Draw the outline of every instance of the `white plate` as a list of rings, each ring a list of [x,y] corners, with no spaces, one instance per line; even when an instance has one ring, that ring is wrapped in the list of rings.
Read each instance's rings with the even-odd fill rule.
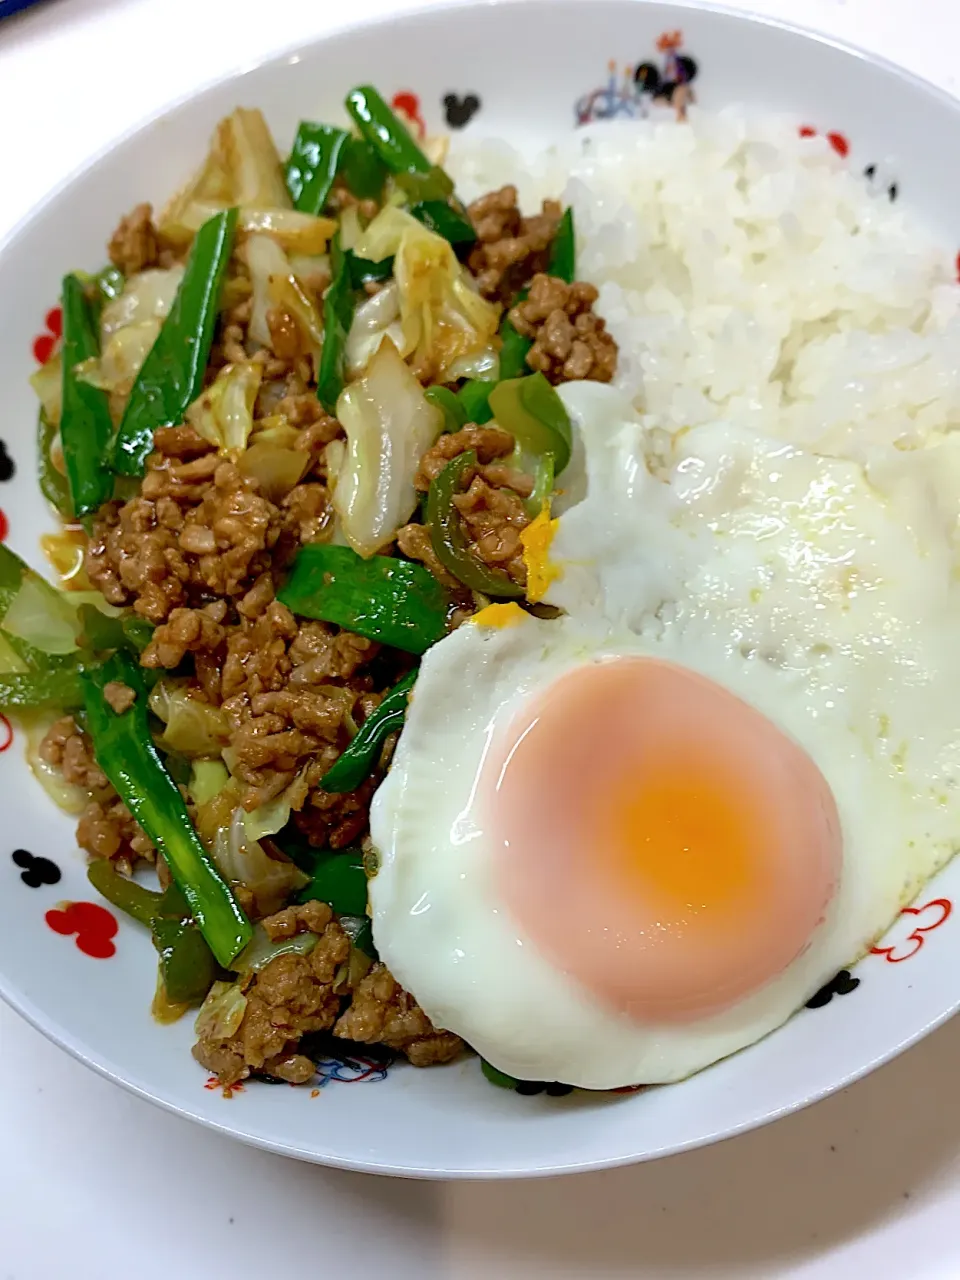
[[[629,1095],[520,1096],[488,1086],[473,1059],[429,1072],[394,1066],[386,1075],[346,1065],[316,1091],[252,1085],[226,1100],[190,1057],[191,1021],[163,1029],[149,1018],[156,957],[139,927],[121,918],[111,959],[93,959],[44,922],[62,900],[92,900],[70,820],[58,814],[28,773],[18,735],[0,757],[7,836],[0,850],[0,994],[50,1037],[99,1071],[145,1097],[243,1140],[316,1162],[379,1172],[439,1177],[547,1174],[649,1159],[726,1137],[794,1110],[850,1082],[927,1033],[960,1005],[960,917],[951,906],[960,889],[960,863],[948,868],[899,919],[880,953],[868,956],[823,1008],[803,1011],[769,1039],[680,1085]],[[875,165],[875,182],[890,185],[950,242],[960,206],[960,106],[896,69],[812,36],[730,13],[626,0],[552,0],[443,9],[347,32],[223,81],[145,126],[65,185],[14,234],[0,255],[0,385],[3,389],[3,440],[17,470],[0,488],[10,544],[41,568],[38,536],[51,525],[37,488],[32,446],[36,406],[26,380],[35,366],[32,350],[66,269],[99,267],[116,216],[144,198],[163,201],[200,159],[214,122],[238,104],[261,106],[282,145],[301,118],[339,120],[344,92],[357,82],[374,82],[388,95],[410,93],[428,130],[445,129],[451,94],[455,121],[478,102],[467,127],[472,133],[538,138],[574,125],[578,109],[636,115],[651,105],[633,92],[627,67],[664,61],[656,43],[663,32],[682,31],[684,53],[695,59],[697,100],[710,109],[738,100],[791,113],[801,125],[831,134],[857,170]],[[11,855],[19,848],[54,860],[63,877],[31,889]]]

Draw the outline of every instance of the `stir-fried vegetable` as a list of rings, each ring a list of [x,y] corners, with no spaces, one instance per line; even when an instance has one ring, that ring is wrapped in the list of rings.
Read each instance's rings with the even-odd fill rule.
[[[472,553],[454,500],[460,491],[464,473],[477,465],[477,454],[471,450],[458,455],[449,462],[431,483],[428,493],[426,518],[434,551],[444,567],[466,586],[489,596],[508,598],[523,598],[525,589],[503,572],[484,564]]]
[[[332,125],[301,122],[286,169],[287,186],[296,209],[316,216],[323,213],[335,181],[339,177],[350,192],[358,199],[377,199],[383,190],[385,170],[375,151],[362,139],[353,137],[344,130]]]
[[[428,228],[455,246],[472,245],[476,240],[476,233],[472,223],[462,210],[443,200],[424,200],[411,206],[410,212],[413,217],[420,221]]]
[[[489,396],[496,384],[493,380],[472,380],[466,382],[456,395],[462,407],[465,421],[481,425],[491,420],[493,413],[489,406]],[[501,373],[503,369],[503,357],[501,351]]]
[[[200,392],[211,347],[221,288],[232,249],[237,220],[237,209],[229,209],[208,220],[197,233],[174,304],[133,385],[114,444],[114,467],[123,475],[142,476],[146,458],[153,446],[153,433],[158,427],[180,423],[188,407]]]
[[[420,460],[442,432],[443,414],[426,400],[422,387],[389,338],[383,340],[364,374],[344,391],[336,406],[336,414],[347,436],[347,451],[334,483],[333,503],[344,539],[360,555],[372,555],[392,540],[416,509],[418,497],[414,482]]]
[[[83,689],[79,669],[75,665],[43,671],[0,675],[0,710],[34,710],[44,708],[56,708],[64,711],[75,710],[83,705]]]
[[[185,418],[198,434],[216,446],[221,453],[240,453],[245,449],[253,426],[253,414],[262,379],[262,364],[252,360],[224,366],[218,373],[216,378],[186,410]]]
[[[116,266],[111,264],[101,270],[96,277],[96,286],[99,295],[104,302],[108,303],[121,295],[125,288],[126,280],[123,272]]]
[[[331,125],[301,121],[285,171],[286,184],[295,208],[301,211],[316,215],[322,215],[338,172],[342,152],[349,135],[346,131]]]
[[[127,649],[136,654],[140,654],[151,640],[154,629],[153,624],[135,614],[120,616],[109,616],[91,604],[82,604],[77,612],[81,629],[79,641],[83,646],[97,652],[104,652],[120,649]]]
[[[393,174],[413,173],[430,174],[434,167],[403,124],[373,86],[359,86],[348,94],[345,105],[363,137],[375,151],[384,165]]]
[[[47,655],[66,655],[75,652],[79,623],[74,605],[67,595],[57,590],[4,544],[0,544],[0,617],[5,635],[21,653],[24,644],[37,656],[30,665],[51,666]]]
[[[102,665],[82,673],[87,724],[97,762],[135,818],[166,859],[172,875],[185,897],[191,912],[219,963],[226,966],[249,941],[252,928],[240,905],[215,868],[195,832],[179,790],[163,764],[151,737],[147,716],[146,691],[139,667],[128,654],[117,653]],[[117,715],[104,699],[104,688],[110,682],[121,682],[135,691],[137,698],[128,710]]]
[[[502,343],[500,353],[500,378],[506,380],[520,377],[527,372],[526,357],[532,346],[531,340],[518,332],[507,314],[503,319],[500,329]]]
[[[62,357],[59,351],[49,358],[30,378],[30,383],[40,402],[42,412],[55,432],[59,429],[62,410]]]
[[[322,778],[319,785],[323,790],[333,793],[348,793],[359,787],[376,765],[385,741],[390,734],[401,729],[405,718],[410,694],[416,679],[416,671],[411,671],[388,692],[378,706],[364,721],[356,735],[332,767]]]
[[[445,421],[444,430],[450,432],[455,432],[464,426],[468,420],[467,414],[462,401],[458,395],[445,386],[436,385],[428,388],[425,392],[425,398],[432,404],[436,405],[443,412]]]
[[[422,565],[386,556],[375,556],[365,560],[346,547],[310,543],[299,550],[288,580],[276,597],[297,615],[334,623],[357,634],[418,655],[446,634],[449,605],[448,593]]]
[[[340,245],[339,237],[335,236],[331,245],[331,261],[332,279],[324,299],[323,324],[324,339],[321,359],[317,377],[317,395],[327,412],[336,413],[338,399],[343,391],[346,359],[346,342],[353,318],[355,299],[348,260]]]
[[[348,373],[354,377],[362,372],[369,364],[386,336],[399,351],[404,347],[404,336],[400,316],[400,299],[398,285],[392,280],[374,295],[361,302],[355,311],[346,343],[346,362]]]
[[[167,999],[176,1004],[199,1004],[206,996],[217,976],[217,962],[207,942],[192,916],[185,896],[176,884],[172,882],[159,898],[156,911],[151,921],[151,931],[153,943],[159,954],[160,976]]]
[[[575,276],[575,231],[573,209],[567,206],[561,219],[551,245],[546,274],[560,279],[569,284],[573,283]]]
[[[485,1078],[492,1084],[505,1089],[515,1090],[519,1080],[498,1069],[485,1059],[481,1058],[481,1069]]]
[[[364,870],[362,850],[357,849],[324,852],[318,859],[309,882],[297,896],[297,902],[302,903],[313,900],[325,902],[339,915],[364,917],[367,909],[367,878]]]
[[[491,392],[489,404],[499,426],[514,436],[520,456],[526,461],[552,454],[556,475],[561,474],[569,462],[572,445],[572,430],[568,416],[560,397],[541,372],[524,377],[502,381]]]
[[[242,884],[253,896],[259,915],[268,915],[278,910],[292,893],[300,889],[306,882],[306,876],[292,861],[270,857],[260,842],[249,835],[246,828],[244,811],[233,801],[234,806],[227,825],[220,828],[217,832],[213,847],[216,864],[220,871],[229,882]],[[228,802],[232,800],[232,791],[228,791],[226,798]]]
[[[92,514],[112,495],[113,477],[102,459],[114,432],[107,396],[104,392],[81,381],[76,375],[76,366],[99,355],[100,347],[94,316],[83,285],[75,275],[66,275],[62,285],[63,331],[62,370],[62,409],[60,435],[73,512],[78,518]]]
[[[101,895],[114,906],[140,923],[150,927],[159,909],[162,893],[151,890],[130,878],[119,873],[108,858],[95,858],[87,867],[88,880]]]

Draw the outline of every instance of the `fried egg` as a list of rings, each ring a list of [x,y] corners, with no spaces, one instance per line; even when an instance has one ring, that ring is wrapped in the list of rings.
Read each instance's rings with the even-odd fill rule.
[[[437,1024],[455,1031],[495,1066],[515,1076],[600,1088],[677,1080],[757,1040],[782,1023],[841,968],[858,958],[955,849],[960,778],[960,606],[955,539],[960,453],[950,437],[924,452],[854,459],[821,456],[720,422],[660,440],[610,388],[575,383],[561,392],[580,433],[566,508],[542,557],[547,601],[566,611],[559,619],[539,620],[514,605],[491,607],[426,654],[390,773],[375,796],[370,827],[381,865],[370,886],[375,939],[385,963]]]

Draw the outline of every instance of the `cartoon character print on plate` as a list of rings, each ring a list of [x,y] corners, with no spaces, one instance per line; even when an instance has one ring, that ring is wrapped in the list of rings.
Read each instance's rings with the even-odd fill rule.
[[[53,885],[59,882],[62,874],[60,869],[56,863],[46,857],[35,855],[24,849],[17,849],[11,855],[11,859],[16,866],[21,869],[20,878],[23,884],[31,888],[39,888],[44,885]]]
[[[83,954],[96,959],[107,959],[115,956],[116,948],[114,941],[118,931],[117,919],[106,908],[91,902],[62,902],[59,907],[46,912],[44,918],[49,928],[58,934],[65,936],[75,935],[76,946]]]
[[[837,975],[817,991],[806,1003],[806,1008],[815,1009],[823,1007],[830,1003],[835,995],[839,996],[848,994],[855,990],[860,984],[860,979],[853,977],[848,969],[841,969]]]
[[[62,309],[57,306],[47,312],[44,321],[45,331],[35,338],[32,345],[32,352],[38,364],[42,365],[46,363],[54,353],[62,335]]]
[[[680,122],[686,119],[688,106],[695,100],[693,84],[699,72],[697,61],[683,50],[683,36],[680,30],[662,33],[657,42],[657,58],[644,60],[635,65],[624,65],[620,71],[615,60],[608,62],[608,78],[606,83],[583,95],[575,104],[576,123],[580,125],[600,120],[648,118],[653,108],[670,107]]]
[[[426,137],[426,126],[422,115],[420,99],[416,94],[408,90],[401,90],[394,94],[391,100],[391,107],[405,122],[420,142]]]
[[[882,940],[882,945],[871,948],[871,954],[882,956],[888,963],[900,963],[912,958],[923,948],[929,934],[940,928],[952,914],[952,902],[946,898],[936,898],[919,907],[910,906],[903,908],[897,920]]]
[[[452,128],[462,128],[467,125],[480,108],[481,104],[479,96],[473,93],[468,93],[461,97],[453,93],[449,93],[443,97],[444,112],[447,125]]]

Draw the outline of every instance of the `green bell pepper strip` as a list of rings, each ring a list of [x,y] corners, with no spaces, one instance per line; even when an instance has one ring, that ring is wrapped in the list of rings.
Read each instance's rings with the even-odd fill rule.
[[[75,275],[66,275],[62,284],[63,339],[62,362],[62,406],[60,434],[72,508],[77,518],[93,514],[113,493],[113,478],[110,469],[103,464],[103,456],[114,434],[107,393],[79,380],[75,374],[75,367],[81,362],[99,355],[100,347],[96,321],[83,284]]]
[[[501,344],[500,357],[500,380],[510,380],[525,375],[528,371],[526,357],[532,346],[531,340],[518,332],[510,320],[509,312],[504,316],[500,329]]]
[[[362,636],[419,655],[446,634],[450,602],[447,590],[421,565],[388,556],[375,555],[365,560],[349,548],[316,543],[300,547],[288,579],[276,598],[296,614],[332,623]]]
[[[409,131],[373,86],[357,86],[346,96],[345,105],[364,139],[374,150],[385,167],[393,174],[412,173],[430,174],[434,167],[415,141]]]
[[[162,896],[160,892],[151,891],[144,886],[117,872],[110,860],[105,858],[96,858],[87,866],[87,878],[96,890],[114,906],[149,928],[159,908]]]
[[[461,398],[447,387],[440,385],[435,385],[426,389],[424,396],[432,404],[441,409],[444,415],[444,432],[455,432],[467,424],[468,418],[467,413]]]
[[[317,216],[322,214],[337,176],[344,146],[349,136],[345,130],[334,126],[303,121],[299,126],[285,170],[286,184],[295,208],[300,211]]]
[[[453,181],[440,166],[432,166],[428,172],[412,171],[392,174],[392,185],[403,194],[408,205],[414,205],[434,201],[446,202],[453,197],[454,187]]]
[[[548,454],[553,455],[556,475],[561,474],[569,462],[572,446],[572,428],[564,406],[557,393],[542,373],[538,372],[524,377],[501,381],[490,394],[490,407],[499,426],[514,436],[521,456],[537,459]]]
[[[79,667],[75,663],[44,670],[0,675],[0,710],[31,710],[49,708],[71,711],[82,707],[84,703],[84,691]]]
[[[176,1003],[195,1004],[202,1002],[218,975],[216,959],[191,914],[185,897],[174,882],[159,897],[157,910],[151,921],[152,940],[160,958],[160,972],[167,998]]]
[[[505,1089],[516,1090],[519,1080],[498,1069],[485,1059],[481,1058],[481,1069],[484,1076],[491,1084]]]
[[[149,621],[135,615],[115,616],[106,615],[94,606],[85,604],[77,611],[81,628],[80,641],[85,647],[100,652],[123,649],[139,654],[146,648],[152,638],[154,627]]]
[[[116,471],[125,476],[142,476],[146,458],[152,450],[155,429],[181,423],[188,406],[201,392],[217,319],[221,289],[232,252],[238,215],[235,207],[211,217],[196,234],[176,298],[135,381],[114,442],[113,461]]]
[[[356,790],[373,770],[388,735],[401,729],[406,715],[410,691],[416,679],[416,670],[409,673],[394,686],[362,724],[355,736],[334,764],[320,780],[319,785],[322,790],[332,793],[346,793]]]
[[[151,737],[147,715],[146,689],[139,666],[130,655],[119,652],[99,666],[81,673],[88,728],[97,762],[135,818],[165,858],[192,914],[218,962],[225,968],[252,938],[253,928],[233,894],[216,869],[194,830],[180,792],[165,768]],[[119,681],[136,690],[137,698],[128,710],[118,715],[105,703],[104,688],[110,681]]]
[[[458,390],[457,397],[461,405],[466,422],[481,425],[491,420],[493,413],[489,406],[489,396],[496,384],[493,380],[477,380],[469,380]]]
[[[36,441],[36,452],[39,486],[44,497],[65,522],[73,519],[73,511],[67,479],[54,465],[51,456],[51,447],[59,431],[41,409],[39,413]]]
[[[430,484],[427,503],[427,521],[434,551],[445,568],[467,587],[489,596],[504,598],[523,598],[525,589],[500,570],[486,566],[471,551],[454,499],[460,491],[462,478],[467,470],[477,464],[476,452],[467,451],[450,460]]]
[[[366,282],[370,281],[379,282],[388,280],[393,276],[394,268],[394,257],[390,256],[378,262],[363,258],[350,251],[346,251],[345,256],[348,262],[351,285],[356,289],[361,289]]]
[[[380,957],[373,938],[372,923],[368,917],[364,916],[361,924],[355,935],[351,937],[352,945],[374,960]]]
[[[352,284],[349,258],[340,247],[339,231],[333,238],[330,251],[332,278],[324,299],[323,310],[324,337],[317,382],[317,396],[327,413],[335,414],[337,402],[344,386],[346,358],[346,340],[352,323],[355,306],[355,292]]]
[[[339,176],[350,193],[359,200],[373,199],[379,201],[383,193],[387,171],[376,150],[365,139],[352,136],[347,137],[340,157]]]
[[[424,200],[410,206],[409,213],[431,231],[439,235],[455,247],[475,244],[476,232],[465,212],[444,200]]]
[[[367,879],[363,866],[362,852],[358,849],[330,851],[323,855],[317,863],[310,882],[297,895],[297,903],[303,903],[313,900],[325,901],[338,915],[365,916],[367,908]]]
[[[573,210],[568,206],[563,214],[552,242],[548,259],[547,274],[571,285],[575,278],[575,230]]]

